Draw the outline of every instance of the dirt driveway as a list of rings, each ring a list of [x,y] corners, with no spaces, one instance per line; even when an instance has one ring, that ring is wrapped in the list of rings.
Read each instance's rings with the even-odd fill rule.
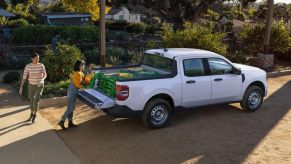
[[[139,119],[113,119],[99,111],[92,110],[80,102],[75,113],[75,121],[81,125],[77,128],[61,132],[56,125],[58,120],[65,109],[66,102],[64,98],[47,99],[42,101],[42,108],[41,113],[56,129],[57,133],[79,159],[83,163],[134,163],[207,163],[212,164],[217,163],[221,164],[248,163],[287,163],[291,163],[291,76],[283,76],[269,79],[269,94],[260,110],[254,113],[248,113],[242,112],[238,104],[222,105],[197,109],[190,111],[178,112],[173,116],[169,125],[165,128],[157,130],[150,130],[144,127],[142,123]]]

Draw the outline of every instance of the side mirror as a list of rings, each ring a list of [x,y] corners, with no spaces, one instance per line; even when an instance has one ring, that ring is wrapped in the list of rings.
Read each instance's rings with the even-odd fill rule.
[[[232,74],[239,75],[241,75],[241,70],[237,68],[233,68],[232,70]]]

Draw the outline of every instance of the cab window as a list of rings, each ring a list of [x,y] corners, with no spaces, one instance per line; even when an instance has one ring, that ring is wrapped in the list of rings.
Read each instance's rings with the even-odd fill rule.
[[[209,58],[208,61],[210,69],[211,75],[216,75],[231,74],[232,68],[232,67],[229,63],[222,59],[216,58]]]
[[[204,68],[203,61],[202,59],[185,59],[183,62],[184,71],[184,75],[189,77],[202,76],[206,75]]]

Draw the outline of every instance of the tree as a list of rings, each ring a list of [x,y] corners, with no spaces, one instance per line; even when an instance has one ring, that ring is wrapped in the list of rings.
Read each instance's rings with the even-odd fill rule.
[[[0,8],[6,9],[7,7],[7,2],[4,0],[0,0]]]
[[[62,0],[65,6],[67,11],[78,12],[89,12],[92,16],[92,20],[97,21],[95,20],[99,19],[99,3],[98,5],[99,0]],[[110,8],[106,8],[106,13],[109,9]]]
[[[148,16],[148,12],[149,13],[153,15],[157,15],[164,18],[165,20],[174,24],[175,29],[179,28],[183,28],[184,21],[198,22],[203,15],[204,14],[208,11],[209,7],[216,2],[220,2],[222,0],[111,0],[111,5],[115,7],[117,7],[125,4],[130,8],[136,6],[143,9]],[[242,2],[250,2],[255,0],[245,0]],[[227,1],[229,0],[224,0]]]

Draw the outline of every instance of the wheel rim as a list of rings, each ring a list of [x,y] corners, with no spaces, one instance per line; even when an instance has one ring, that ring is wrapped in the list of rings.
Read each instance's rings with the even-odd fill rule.
[[[162,105],[157,105],[159,106],[156,106],[152,109],[150,115],[151,113],[151,122],[155,125],[159,125],[163,124],[166,120],[168,116],[168,112],[166,107]]]
[[[248,98],[248,103],[250,108],[254,108],[258,107],[261,102],[261,93],[258,91],[255,91],[251,92],[251,93]]]

